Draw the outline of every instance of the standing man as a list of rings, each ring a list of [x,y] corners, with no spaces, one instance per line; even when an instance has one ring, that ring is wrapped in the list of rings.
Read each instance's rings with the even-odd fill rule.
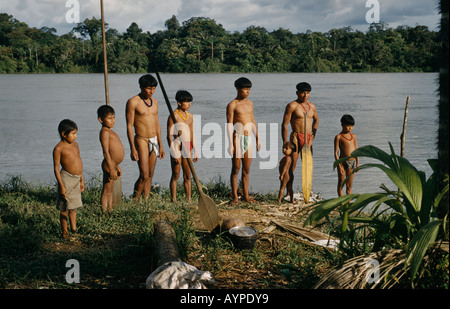
[[[292,131],[288,140],[295,144],[296,148],[292,153],[292,162],[290,170],[290,179],[287,185],[288,193],[293,187],[294,173],[298,159],[305,141],[310,145],[312,153],[312,140],[315,138],[319,123],[319,118],[314,104],[308,101],[310,96],[311,88],[310,83],[302,82],[296,85],[296,89],[297,99],[291,102],[286,106],[283,118],[281,130],[282,133],[283,145],[287,142],[288,130],[288,124],[290,124]],[[305,135],[304,120],[305,114],[306,112],[306,137]],[[291,197],[289,202],[294,203],[293,197]]]
[[[140,93],[129,99],[126,104],[126,112],[127,134],[130,147],[131,159],[138,162],[139,170],[139,177],[134,186],[134,196],[136,200],[143,194],[146,200],[149,196],[157,158],[164,159],[164,152],[161,139],[161,129],[158,114],[158,101],[152,97],[158,84],[157,80],[152,75],[148,74],[140,77],[139,81]]]
[[[253,102],[248,99],[252,85],[251,81],[245,77],[241,77],[235,81],[234,85],[238,95],[227,106],[226,110],[227,128],[227,132],[229,140],[229,152],[232,156],[232,168],[230,177],[230,181],[232,192],[232,200],[229,204],[234,204],[238,203],[238,175],[242,165],[242,176],[243,196],[242,198],[244,202],[256,202],[249,194],[249,176],[252,159],[252,132],[256,140],[256,150],[258,151],[262,148],[259,140],[253,108]]]

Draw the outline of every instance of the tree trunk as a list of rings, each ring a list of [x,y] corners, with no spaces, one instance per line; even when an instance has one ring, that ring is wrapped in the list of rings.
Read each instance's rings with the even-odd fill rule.
[[[449,172],[449,101],[448,93],[449,75],[449,64],[448,60],[449,54],[449,43],[448,39],[449,31],[449,13],[448,0],[440,0],[440,7],[441,16],[440,33],[441,46],[440,57],[440,65],[441,63],[439,78],[439,118],[438,141],[438,153],[439,171],[438,190],[441,191],[445,185],[444,181],[445,177]],[[438,216],[442,217],[448,214],[449,206],[448,193],[441,202],[438,208]]]
[[[169,222],[165,220],[162,220],[155,223],[154,231],[156,246],[156,257],[157,267],[158,267],[168,262],[175,261],[181,261],[179,254],[178,249],[175,232]]]

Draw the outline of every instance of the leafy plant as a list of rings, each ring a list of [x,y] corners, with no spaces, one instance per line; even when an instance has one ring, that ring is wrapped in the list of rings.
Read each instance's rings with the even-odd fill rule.
[[[444,189],[440,192],[436,192],[437,172],[437,160],[427,160],[434,172],[427,180],[424,171],[419,171],[406,159],[395,154],[390,142],[391,155],[374,146],[364,146],[354,151],[350,157],[342,158],[334,162],[335,169],[339,163],[350,158],[363,157],[374,159],[380,162],[361,165],[360,170],[374,167],[383,171],[398,188],[391,190],[385,184],[381,185],[382,192],[375,193],[351,194],[336,198],[320,201],[313,205],[314,209],[305,222],[305,225],[315,225],[322,219],[327,219],[331,222],[330,215],[334,210],[339,212],[338,218],[342,223],[338,232],[341,238],[340,243],[341,248],[345,253],[357,252],[348,248],[354,249],[355,243],[367,245],[371,244],[371,251],[376,252],[386,248],[401,249],[406,252],[404,267],[410,269],[410,280],[413,281],[417,274],[423,259],[429,247],[435,243],[441,230],[447,235],[447,225],[448,211],[443,218],[438,218],[435,211],[442,199],[448,195],[448,175]]]

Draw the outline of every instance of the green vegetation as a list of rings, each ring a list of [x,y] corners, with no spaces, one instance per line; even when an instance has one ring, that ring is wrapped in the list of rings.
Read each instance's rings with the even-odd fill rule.
[[[181,195],[178,204],[170,203],[170,191],[164,188],[145,202],[134,202],[125,198],[111,214],[102,213],[100,203],[100,182],[94,178],[88,182],[83,198],[84,206],[78,211],[77,222],[78,230],[72,241],[62,241],[60,232],[59,213],[55,208],[56,186],[34,187],[18,176],[13,176],[0,185],[0,288],[51,289],[59,288],[72,289],[129,288],[140,289],[145,288],[145,280],[156,267],[154,259],[155,245],[153,235],[153,224],[158,220],[170,220],[175,231],[182,260],[200,269],[212,272],[216,281],[215,288],[312,288],[329,267],[333,266],[339,259],[325,249],[317,248],[292,239],[277,236],[271,241],[258,241],[254,250],[242,251],[234,248],[226,236],[220,233],[210,233],[194,228],[194,218],[198,206],[185,204]],[[205,185],[204,190],[217,201],[228,199],[230,189],[219,181]],[[66,283],[65,276],[69,269],[65,264],[71,258],[80,262],[80,283]],[[242,204],[244,208],[259,211],[257,206]],[[274,202],[277,196],[267,195],[266,200]],[[220,205],[221,214],[228,210],[227,206]]]
[[[341,266],[359,254],[370,254],[373,243],[382,243],[388,253],[397,248],[402,248],[402,256],[394,250],[394,261],[405,259],[406,248],[411,247],[422,230],[428,230],[430,222],[440,222],[443,228],[445,220],[435,218],[434,207],[426,201],[422,206],[430,205],[428,223],[415,221],[419,214],[413,217],[411,209],[400,211],[408,202],[403,199],[402,191],[386,191],[384,199],[374,193],[372,200],[379,206],[382,201],[395,208],[395,212],[384,212],[364,217],[359,211],[365,195],[346,197],[354,202],[348,208],[348,226],[341,235],[342,210],[336,202],[333,211],[324,207],[334,202],[329,200],[319,203],[311,215],[313,223],[327,217],[333,228],[321,221],[322,228],[341,240],[341,250],[334,251],[309,244],[286,231],[262,235],[253,250],[237,250],[223,233],[209,233],[201,229],[194,218],[197,214],[196,204],[187,204],[181,195],[178,204],[170,203],[170,191],[164,188],[145,202],[135,202],[125,198],[111,214],[102,213],[100,203],[100,181],[94,178],[89,181],[83,196],[84,207],[78,211],[78,231],[71,241],[62,241],[58,213],[55,207],[56,186],[34,187],[18,176],[13,176],[0,186],[0,288],[15,288],[38,289],[46,288],[85,289],[145,288],[145,280],[155,268],[155,244],[153,234],[153,224],[158,220],[170,220],[175,231],[180,255],[183,261],[200,269],[211,271],[216,281],[215,288],[223,289],[232,288],[311,289]],[[394,280],[398,287],[409,288],[448,288],[449,278],[448,253],[427,250],[422,264],[417,265],[417,276],[392,274],[388,279]],[[229,199],[230,189],[220,181],[207,184],[204,189],[216,202],[222,215],[239,211],[250,212],[264,219],[264,208],[261,204],[275,204],[276,194],[257,196],[260,205],[243,204],[237,209],[221,202]],[[80,283],[66,283],[65,276],[68,270],[65,262],[74,258],[80,262]],[[449,236],[440,230],[436,237],[416,248],[428,248],[429,244]],[[434,195],[433,206],[448,193]],[[292,218],[301,224],[302,215]],[[359,278],[354,275],[349,280],[355,283]],[[421,254],[418,250],[412,250],[412,255]],[[339,275],[341,282],[345,276]],[[413,257],[410,265],[416,262]],[[412,287],[410,278],[414,278]]]
[[[394,257],[386,262],[395,265],[380,274],[383,284],[408,283],[415,287],[423,285],[422,277],[431,275],[439,278],[431,287],[449,288],[448,257],[448,196],[449,184],[447,175],[443,185],[438,186],[437,169],[437,160],[427,160],[434,172],[427,180],[424,172],[417,170],[406,158],[396,155],[390,143],[391,155],[374,146],[364,146],[354,151],[351,157],[366,157],[380,162],[361,165],[360,170],[376,167],[382,170],[398,188],[392,189],[387,188],[383,183],[380,188],[384,191],[377,193],[351,194],[336,198],[318,202],[309,216],[305,223],[315,225],[322,219],[326,218],[331,223],[340,239],[340,248],[346,259],[375,252],[400,250]],[[340,213],[334,222],[329,218],[332,211]],[[441,268],[443,272],[435,273],[431,272],[434,267]],[[358,278],[354,276],[350,279],[354,282],[358,280],[364,281],[365,277]],[[447,250],[440,250],[440,245],[446,241]],[[335,161],[334,167],[345,160],[349,157]],[[426,266],[421,268],[425,261]],[[443,190],[438,191],[441,186]],[[402,281],[398,280],[403,277]]]
[[[145,33],[134,21],[123,34],[105,24],[106,31],[108,70],[112,73],[139,73],[151,71],[149,58],[154,56],[158,67],[162,72],[183,73],[232,72],[437,72],[439,63],[439,32],[431,31],[425,26],[401,26],[391,30],[385,23],[371,24],[367,32],[355,31],[348,27],[333,29],[325,33],[308,31],[296,34],[287,29],[282,28],[269,32],[264,27],[250,26],[241,33],[237,32],[230,33],[212,19],[204,17],[193,17],[180,24],[175,15],[165,22],[166,29],[152,33]],[[31,28],[26,24],[5,13],[0,13],[0,73],[86,73],[103,72],[103,64],[101,36],[101,21],[93,17],[80,23],[69,33],[57,37],[55,28],[43,27],[39,29]]]

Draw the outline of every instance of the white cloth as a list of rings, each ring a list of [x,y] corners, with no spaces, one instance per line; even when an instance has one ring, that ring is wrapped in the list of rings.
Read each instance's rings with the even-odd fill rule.
[[[156,156],[159,156],[159,146],[157,136],[156,136],[152,138],[149,138],[149,153],[150,155],[152,151],[154,151]]]
[[[163,264],[150,274],[146,281],[146,285],[147,289],[206,289],[206,284],[211,285],[215,283],[215,281],[211,273],[207,271],[201,271],[189,264],[179,261],[174,261]]]

